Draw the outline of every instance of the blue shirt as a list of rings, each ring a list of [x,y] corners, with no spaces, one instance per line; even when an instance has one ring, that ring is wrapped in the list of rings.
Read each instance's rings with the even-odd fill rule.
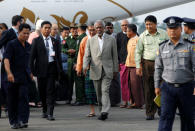
[[[194,80],[195,76],[195,45],[186,41],[182,40],[184,39],[179,39],[181,40],[175,45],[169,40],[161,44],[158,53],[157,51],[157,56],[155,62],[155,71],[154,75],[155,87],[158,88],[160,87],[160,83],[162,79],[166,81],[167,82],[176,84],[181,84]]]

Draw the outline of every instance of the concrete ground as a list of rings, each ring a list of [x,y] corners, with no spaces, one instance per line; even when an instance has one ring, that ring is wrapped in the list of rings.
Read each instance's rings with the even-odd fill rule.
[[[29,123],[29,127],[26,129],[19,129],[17,130],[36,131],[157,131],[158,124],[159,118],[160,117],[156,116],[155,120],[150,121],[146,121],[145,118],[145,110],[143,109],[122,109],[118,107],[112,107],[109,114],[109,118],[105,121],[101,121],[97,120],[97,117],[89,118],[85,116],[89,113],[89,106],[79,106],[75,107],[75,106],[64,105],[61,103],[61,104],[56,106],[55,110],[55,114],[56,120],[54,121],[49,121],[40,117],[41,113],[41,109],[39,108],[31,108],[31,111]],[[3,111],[3,118],[0,119],[0,131],[12,131],[14,130],[10,128],[7,117],[6,119]],[[180,129],[180,124],[179,119],[180,118],[176,117],[174,122],[173,131],[179,131]],[[97,108],[96,106],[96,111],[98,115],[98,113]]]

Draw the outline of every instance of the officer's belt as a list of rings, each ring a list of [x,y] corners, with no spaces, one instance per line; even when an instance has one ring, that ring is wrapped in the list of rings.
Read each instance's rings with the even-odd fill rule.
[[[165,81],[167,84],[177,88],[184,86],[189,83],[193,81],[189,81],[185,83],[170,83]]]

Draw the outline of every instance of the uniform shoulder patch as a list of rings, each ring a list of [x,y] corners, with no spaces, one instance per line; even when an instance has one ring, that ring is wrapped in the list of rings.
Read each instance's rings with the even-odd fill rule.
[[[170,40],[166,40],[162,42],[159,44],[159,46],[164,44]]]
[[[190,42],[189,43],[193,44],[195,43],[187,39],[182,39],[186,42]]]

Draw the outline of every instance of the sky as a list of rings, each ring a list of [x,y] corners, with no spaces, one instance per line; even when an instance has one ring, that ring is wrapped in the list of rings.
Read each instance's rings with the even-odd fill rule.
[[[176,6],[169,8],[153,12],[152,12],[142,15],[135,17],[138,18],[139,22],[143,22],[146,16],[149,15],[153,15],[157,17],[158,23],[162,23],[164,19],[170,16],[188,17],[191,18],[195,19],[195,1],[193,2],[189,2],[191,3],[184,4],[177,6]],[[131,21],[131,18],[130,19]]]

